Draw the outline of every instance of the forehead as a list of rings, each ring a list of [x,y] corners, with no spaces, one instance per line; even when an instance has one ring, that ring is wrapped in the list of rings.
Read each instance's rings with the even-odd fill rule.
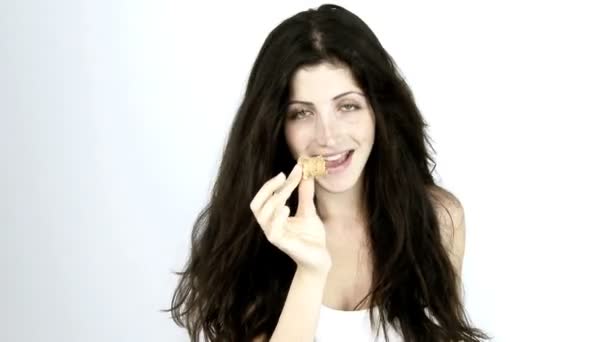
[[[290,99],[295,100],[324,101],[344,92],[354,90],[362,92],[354,78],[351,71],[347,66],[325,63],[298,69],[294,74],[291,80],[290,87]]]

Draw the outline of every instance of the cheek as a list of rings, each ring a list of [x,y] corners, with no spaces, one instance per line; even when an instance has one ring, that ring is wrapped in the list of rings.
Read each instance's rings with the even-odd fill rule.
[[[372,142],[373,141],[375,132],[375,115],[373,112],[369,112],[367,117],[366,120],[366,126],[365,124],[366,131],[366,135],[371,138]]]
[[[375,122],[372,117],[369,124],[367,127],[367,132],[366,130],[367,135],[373,143],[375,135]]]
[[[285,127],[285,135],[286,141],[292,153],[296,153],[303,150],[306,145],[306,138],[301,129],[298,129],[292,125],[290,125]]]
[[[370,114],[366,114],[361,116],[349,123],[350,128],[359,141],[369,141],[369,140],[373,141],[375,132],[375,125],[374,118]]]

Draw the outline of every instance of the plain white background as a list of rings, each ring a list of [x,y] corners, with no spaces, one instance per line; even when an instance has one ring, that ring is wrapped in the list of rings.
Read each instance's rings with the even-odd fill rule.
[[[180,270],[188,255],[190,233],[194,219],[207,200],[228,129],[243,92],[246,78],[264,38],[280,21],[300,11],[322,4],[318,1],[261,2],[146,1],[0,1],[0,263],[0,341],[187,341],[186,334],[159,310],[168,307],[177,279],[171,272]],[[607,10],[595,1],[549,1],[353,2],[338,2],[365,20],[400,67],[412,89],[435,142],[438,181],[458,195],[466,210],[467,244],[464,268],[467,309],[473,321],[500,341],[588,341],[605,339],[606,279],[606,205],[608,85]]]

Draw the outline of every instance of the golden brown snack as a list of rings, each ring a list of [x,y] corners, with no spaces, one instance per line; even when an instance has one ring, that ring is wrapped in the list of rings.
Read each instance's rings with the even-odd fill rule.
[[[315,157],[311,158],[302,156],[302,157],[298,158],[298,164],[302,165],[303,169],[303,178],[305,181],[309,177],[313,177],[325,175],[327,174],[327,168],[326,170],[325,160],[320,156]]]

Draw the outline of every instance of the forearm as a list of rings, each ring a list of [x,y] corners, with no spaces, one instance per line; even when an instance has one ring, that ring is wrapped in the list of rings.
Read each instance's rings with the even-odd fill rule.
[[[327,277],[327,271],[319,272],[311,272],[298,268],[295,273],[283,308],[276,327],[270,339],[270,342],[312,342],[316,329],[325,285]]]

